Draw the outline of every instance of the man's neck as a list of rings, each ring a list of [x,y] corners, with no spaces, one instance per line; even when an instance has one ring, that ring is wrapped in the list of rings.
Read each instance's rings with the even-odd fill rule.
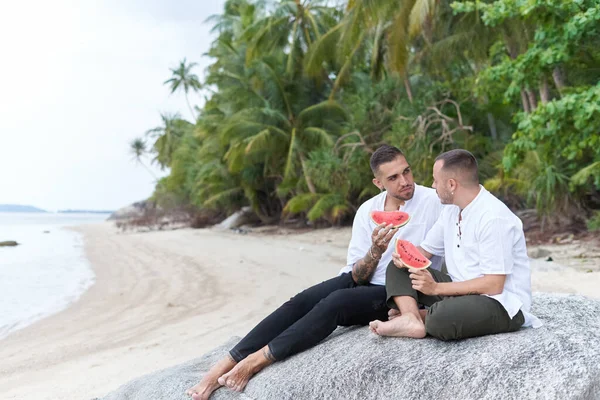
[[[471,189],[466,189],[464,193],[459,197],[461,198],[456,198],[454,204],[458,206],[461,210],[465,209],[477,196],[480,192],[481,188],[478,184],[478,186]]]
[[[389,211],[394,211],[399,209],[400,207],[405,205],[405,201],[393,197],[386,193],[386,197],[384,205],[384,210]]]

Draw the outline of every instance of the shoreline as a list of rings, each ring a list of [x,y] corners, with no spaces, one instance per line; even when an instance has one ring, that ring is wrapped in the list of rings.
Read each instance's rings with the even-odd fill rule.
[[[96,283],[66,310],[37,322],[3,339],[0,348],[0,391],[5,399],[28,399],[35,393],[43,393],[43,398],[88,400],[103,396],[132,378],[192,359],[215,347],[232,336],[243,335],[273,309],[299,291],[336,274],[340,268],[339,257],[345,258],[346,247],[331,246],[324,254],[320,244],[291,240],[286,236],[262,236],[242,235],[209,229],[120,234],[110,222],[75,228],[84,234],[85,251],[96,276]],[[240,298],[240,308],[232,298],[231,282],[238,282],[234,291]]]
[[[121,233],[109,222],[72,228],[83,234],[85,253],[96,276],[96,282],[69,308],[14,333],[1,341],[0,391],[5,399],[27,399],[36,393],[43,393],[42,398],[88,400],[105,395],[133,378],[196,358],[234,336],[242,336],[265,316],[290,297],[309,286],[336,275],[345,263],[346,251],[351,232],[349,228],[332,228],[299,232],[271,229],[257,229],[245,235],[213,228],[195,230],[191,229],[138,233]],[[539,259],[532,262],[532,287],[534,291],[577,293],[598,297],[597,288],[600,283],[600,258],[594,258],[594,272],[588,273]],[[549,248],[555,260],[562,260],[556,245],[534,247]],[[573,243],[571,251],[578,252],[584,244]]]

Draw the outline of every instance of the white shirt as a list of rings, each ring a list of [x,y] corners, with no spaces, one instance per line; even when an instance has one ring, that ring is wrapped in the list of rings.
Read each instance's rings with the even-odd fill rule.
[[[421,247],[432,254],[445,256],[448,275],[456,282],[474,279],[487,274],[495,274],[506,275],[503,292],[498,295],[488,296],[500,302],[512,319],[521,309],[525,318],[525,326],[541,326],[541,321],[529,313],[531,305],[531,275],[524,234],[521,220],[506,207],[502,202],[480,185],[480,192],[472,202],[462,210],[462,218],[459,223],[459,207],[454,205],[445,207],[439,220],[428,234]]]
[[[406,201],[399,209],[409,214],[410,220],[406,225],[398,229],[385,252],[384,252],[372,277],[370,283],[377,285],[385,285],[386,271],[388,265],[392,260],[396,238],[407,240],[413,243],[420,243],[426,236],[437,220],[443,207],[438,198],[435,190],[415,184],[415,191],[412,199]],[[377,225],[370,218],[371,211],[384,211],[387,192],[383,192],[368,200],[360,206],[355,216],[352,231],[352,237],[350,241],[347,256],[347,264],[339,273],[351,272],[354,264],[365,256],[372,245],[372,234]],[[432,257],[432,268],[439,270],[441,266],[441,257]]]

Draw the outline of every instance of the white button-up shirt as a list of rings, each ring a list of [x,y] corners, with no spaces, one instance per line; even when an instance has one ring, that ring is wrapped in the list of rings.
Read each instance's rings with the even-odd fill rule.
[[[480,185],[480,192],[472,202],[462,210],[460,222],[459,218],[460,208],[454,205],[445,207],[438,221],[421,244],[423,249],[435,255],[444,255],[449,276],[456,282],[474,279],[487,274],[506,275],[503,293],[490,296],[500,302],[512,319],[521,309],[525,318],[525,326],[540,326],[541,322],[529,313],[531,305],[531,275],[524,234],[521,220],[509,210],[507,206]]]
[[[434,226],[444,206],[440,203],[435,190],[415,184],[415,191],[412,199],[408,200],[398,209],[407,213],[411,216],[409,223],[398,229],[386,250],[383,254],[370,283],[384,286],[387,266],[392,260],[396,237],[414,243],[419,243],[424,240],[428,231]],[[347,255],[347,264],[339,273],[351,272],[354,264],[365,256],[372,245],[372,234],[377,225],[370,218],[371,211],[384,211],[386,197],[387,193],[385,191],[368,200],[359,207],[354,219],[351,238]],[[431,268],[441,269],[441,257],[433,257]]]

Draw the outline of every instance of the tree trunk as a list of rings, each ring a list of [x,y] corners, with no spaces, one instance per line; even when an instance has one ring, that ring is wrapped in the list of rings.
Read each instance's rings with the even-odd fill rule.
[[[413,102],[413,97],[412,90],[409,79],[407,74],[405,74],[404,79],[404,84],[407,94],[409,100],[412,105]]]
[[[560,94],[562,95],[562,92],[565,86],[564,77],[560,68],[561,67],[555,67],[552,74],[555,85]]]
[[[498,138],[497,135],[497,129],[495,121],[495,119],[492,113],[488,112],[487,115],[488,123],[490,131],[491,136],[493,141],[496,142]]]
[[[550,100],[550,91],[548,83],[546,78],[544,77],[541,82],[539,90],[540,92],[540,98],[542,102],[542,104],[546,105]]]
[[[537,107],[537,99],[534,91],[530,89],[526,89],[527,96],[529,100],[529,103],[531,111],[532,113]]]
[[[186,92],[185,99],[186,97],[186,102],[190,111],[190,112],[192,116],[192,122],[195,124],[197,122],[195,113],[194,112],[190,104],[189,99],[187,94]]]
[[[531,107],[530,109],[528,98],[526,92],[522,88],[521,92],[521,96],[522,104],[524,112],[529,113],[531,112]]]
[[[300,157],[304,177],[307,184],[307,186],[309,190],[312,194],[316,194],[316,189],[312,181],[312,180],[307,172],[306,164],[306,160],[303,154],[301,154]]]

